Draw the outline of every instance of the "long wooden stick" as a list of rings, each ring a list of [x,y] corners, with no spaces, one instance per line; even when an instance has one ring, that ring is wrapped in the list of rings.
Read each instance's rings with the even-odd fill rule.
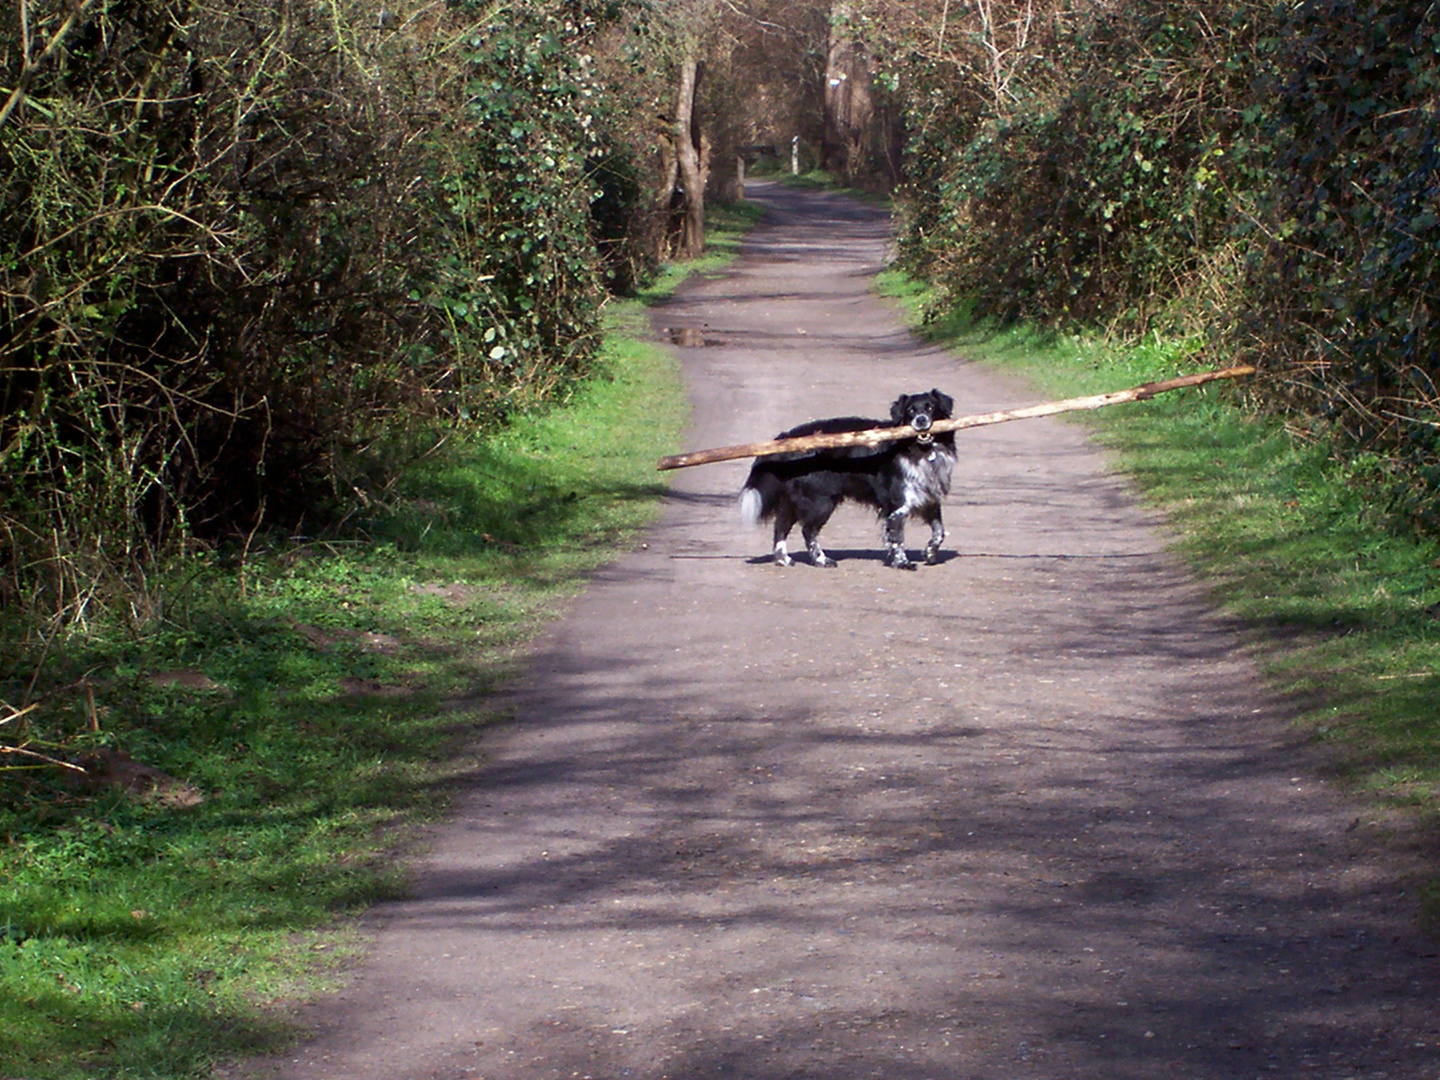
[[[1224,379],[1240,378],[1256,373],[1254,366],[1240,365],[1141,385],[1120,391],[1056,401],[1018,409],[985,413],[935,421],[929,431],[935,434],[1072,411],[1091,410],[1126,402],[1146,400],[1161,393]],[[885,442],[916,436],[917,432],[907,426],[901,426],[777,439],[703,450],[661,458],[656,467],[661,471],[748,457],[855,446],[875,447]]]

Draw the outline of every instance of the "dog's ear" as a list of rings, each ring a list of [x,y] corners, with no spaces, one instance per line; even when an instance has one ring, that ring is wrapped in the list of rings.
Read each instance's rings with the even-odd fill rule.
[[[953,414],[954,402],[952,398],[937,389],[932,389],[931,394],[942,412],[948,417]]]
[[[908,399],[908,395],[902,395],[894,401],[891,407],[890,413],[893,425],[899,426],[907,422],[907,418],[905,414],[906,406]]]

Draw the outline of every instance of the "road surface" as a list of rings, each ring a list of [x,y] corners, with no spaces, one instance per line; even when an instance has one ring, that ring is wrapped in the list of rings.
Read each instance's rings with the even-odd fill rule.
[[[1078,425],[1040,419],[961,433],[945,561],[910,573],[885,568],[874,518],[843,509],[824,534],[838,569],[769,565],[769,534],[743,528],[734,505],[747,461],[681,471],[663,518],[636,549],[607,569],[538,647],[514,701],[517,720],[491,737],[489,763],[420,864],[414,897],[373,914],[374,946],[345,991],[308,1012],[316,1036],[257,1074],[305,1080],[604,1078],[781,1080],[1097,1078],[1440,1077],[1440,960],[1414,929],[1403,860],[1360,809],[1324,782],[1324,761],[1294,733],[1231,626],[1169,552],[1164,522],[1142,507]],[[883,212],[838,196],[753,185],[771,211],[730,273],[694,284],[659,314],[659,326],[696,329],[708,345],[680,347],[695,409],[687,449],[750,441],[822,415],[884,415],[897,393],[941,387],[965,414],[1035,402],[1022,386],[914,340],[869,286],[890,242]]]

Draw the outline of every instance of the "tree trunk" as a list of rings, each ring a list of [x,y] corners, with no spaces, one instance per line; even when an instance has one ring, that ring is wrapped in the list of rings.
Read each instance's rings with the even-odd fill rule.
[[[678,162],[674,143],[672,122],[665,129],[660,138],[662,179],[655,207],[659,223],[653,241],[654,254],[657,260],[662,262],[670,257],[673,214],[676,198],[679,174]]]
[[[850,33],[851,5],[839,0],[832,5],[824,99],[824,127],[821,151],[821,168],[848,181],[859,179],[866,167],[866,151],[870,138],[874,109],[871,90],[871,65],[867,53]]]
[[[678,254],[681,258],[693,258],[702,253],[705,245],[704,207],[704,182],[697,120],[694,109],[699,77],[698,48],[694,42],[687,42],[680,64],[678,97],[675,121],[675,144],[681,183],[684,189],[685,213]]]

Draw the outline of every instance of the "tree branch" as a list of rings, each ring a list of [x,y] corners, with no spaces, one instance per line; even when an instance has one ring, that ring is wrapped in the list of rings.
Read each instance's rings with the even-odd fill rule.
[[[20,0],[19,11],[23,41],[23,65],[17,84],[0,110],[0,127],[4,126],[11,114],[24,98],[36,73],[59,48],[64,39],[94,0],[75,0],[72,9],[39,56],[32,60],[29,53],[28,5],[25,0]]]
[[[908,426],[890,427],[776,439],[763,442],[717,448],[661,458],[656,470],[666,470],[741,458],[854,446],[875,447],[886,442],[1068,412],[1090,410],[1126,402],[1146,400],[1158,394],[1181,388],[1201,385],[1216,380],[1238,378],[1254,374],[1255,367],[1241,365],[1142,385],[1116,392],[1062,400],[1018,409],[971,415],[935,421],[927,432],[921,433]]]

